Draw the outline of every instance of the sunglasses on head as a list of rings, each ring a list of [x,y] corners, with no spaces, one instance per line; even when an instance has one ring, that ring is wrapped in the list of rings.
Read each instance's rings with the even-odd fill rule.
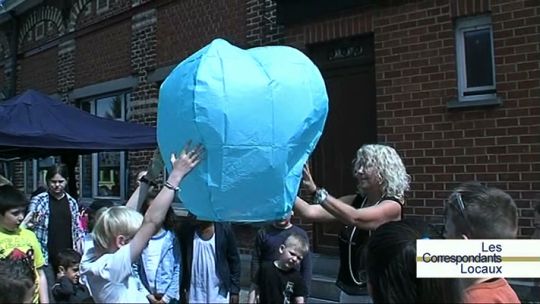
[[[468,218],[465,212],[465,205],[462,196],[460,192],[455,192],[451,197],[449,200],[449,204],[455,209],[458,211],[459,215],[463,221],[464,225],[464,229],[463,234],[467,235],[465,236],[470,236],[472,231],[471,230],[471,226]]]

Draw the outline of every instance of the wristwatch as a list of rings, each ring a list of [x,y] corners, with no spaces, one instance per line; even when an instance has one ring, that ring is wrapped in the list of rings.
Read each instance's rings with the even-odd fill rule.
[[[328,196],[328,193],[326,189],[322,188],[318,188],[315,193],[314,198],[314,203],[321,205],[325,202]]]

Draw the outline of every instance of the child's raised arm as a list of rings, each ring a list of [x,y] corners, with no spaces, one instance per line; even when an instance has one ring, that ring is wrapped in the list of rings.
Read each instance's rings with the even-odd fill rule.
[[[167,212],[174,198],[175,190],[178,186],[183,178],[198,164],[204,151],[203,147],[199,145],[193,149],[190,148],[190,143],[187,143],[177,159],[174,153],[171,158],[173,169],[167,180],[165,185],[156,197],[146,213],[141,227],[130,242],[130,249],[131,261],[134,262],[138,260],[143,250],[152,236],[156,233],[161,226],[165,218]]]

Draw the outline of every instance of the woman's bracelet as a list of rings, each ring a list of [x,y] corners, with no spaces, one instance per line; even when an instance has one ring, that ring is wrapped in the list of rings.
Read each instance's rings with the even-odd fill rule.
[[[315,193],[314,197],[314,201],[316,204],[323,205],[325,202],[328,196],[328,191],[323,188],[318,188]]]
[[[167,181],[168,182],[165,182],[164,186],[169,189],[175,191],[175,192],[180,190],[180,189],[177,185],[176,187],[172,185]]]

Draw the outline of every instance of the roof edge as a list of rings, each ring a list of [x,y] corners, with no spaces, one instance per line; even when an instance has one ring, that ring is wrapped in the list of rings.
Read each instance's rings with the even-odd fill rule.
[[[4,2],[1,8],[0,6],[0,24],[5,22],[11,19],[11,16],[16,15],[14,16],[20,15],[32,8],[42,3],[44,0],[6,0],[2,1],[0,0],[0,3]]]

